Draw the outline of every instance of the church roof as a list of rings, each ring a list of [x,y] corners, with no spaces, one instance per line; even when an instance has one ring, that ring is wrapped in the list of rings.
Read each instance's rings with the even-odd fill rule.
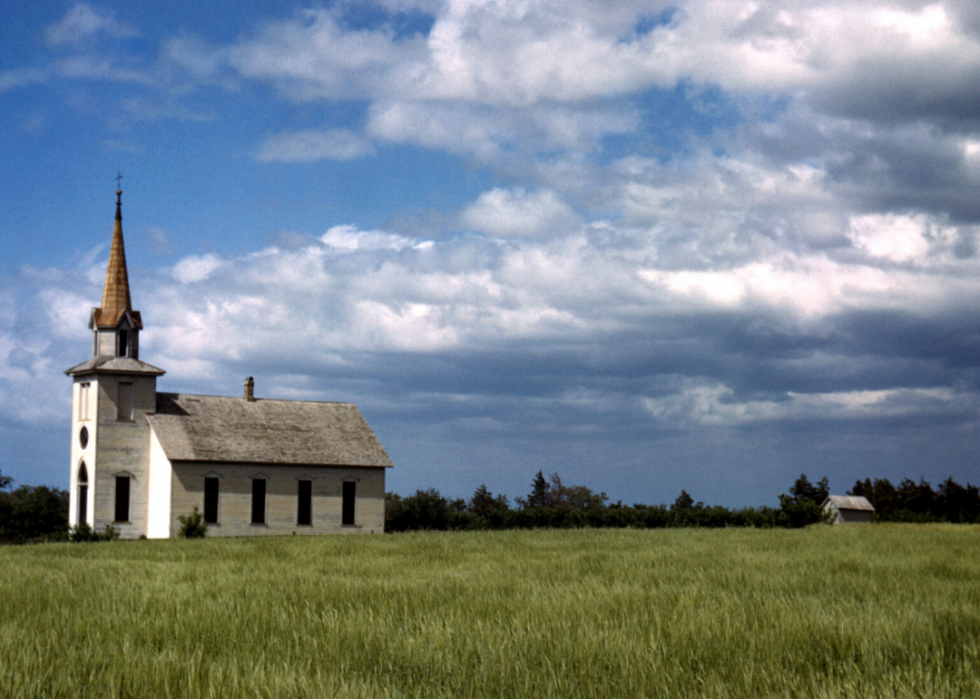
[[[157,393],[156,414],[146,416],[169,460],[269,464],[392,467],[393,463],[355,404],[349,403],[273,400],[165,393]]]
[[[131,300],[122,229],[121,202],[121,190],[117,190],[117,205],[114,230],[111,245],[101,307],[93,309],[93,322],[100,327],[115,327],[125,313],[129,311],[138,328],[143,328],[138,311],[133,313]]]
[[[116,373],[131,374],[140,373],[145,374],[164,375],[165,371],[141,361],[130,357],[106,355],[91,358],[65,371],[69,375],[76,375],[98,371],[102,373]]]

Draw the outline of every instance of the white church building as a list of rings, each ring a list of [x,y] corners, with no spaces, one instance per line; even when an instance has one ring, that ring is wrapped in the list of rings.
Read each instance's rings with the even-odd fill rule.
[[[92,310],[88,327],[93,331],[91,358],[66,371],[73,380],[70,524],[86,523],[98,532],[111,524],[123,538],[169,538],[179,534],[179,516],[190,514],[196,505],[208,524],[207,536],[237,536],[384,532],[385,469],[394,465],[355,404],[347,403],[256,399],[251,376],[241,398],[157,392],[157,380],[165,371],[139,360],[139,334],[143,327],[141,315],[132,309],[122,230],[121,190],[117,190],[115,225],[101,306]]]

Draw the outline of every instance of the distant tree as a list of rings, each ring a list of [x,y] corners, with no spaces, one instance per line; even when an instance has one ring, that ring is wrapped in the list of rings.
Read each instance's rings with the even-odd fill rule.
[[[532,483],[532,489],[526,498],[515,498],[515,500],[522,509],[529,509],[546,507],[552,504],[552,500],[549,485],[540,469],[536,475]]]
[[[434,487],[427,490],[417,490],[415,494],[404,498],[396,494],[386,493],[386,509],[385,513],[386,531],[406,531],[424,529],[446,530],[448,522],[449,503]]]
[[[683,489],[671,508],[672,511],[683,511],[692,509],[694,506],[694,499]]]
[[[829,494],[829,483],[827,478],[825,477],[815,484],[811,483],[805,474],[801,474],[790,489],[790,493],[794,501],[798,503],[808,501],[815,502],[818,506],[823,504]]]
[[[67,536],[68,524],[68,492],[46,486],[33,486],[23,485],[8,493],[0,493],[0,538],[18,540],[44,538],[62,538]]]
[[[605,492],[596,493],[586,486],[564,486],[564,506],[578,512],[583,512],[605,508],[604,507],[609,498]]]
[[[908,478],[903,478],[896,492],[896,501],[897,509],[904,510],[916,515],[927,516],[937,516],[933,511],[933,504],[936,498],[936,494],[928,482],[921,478],[918,484]]]
[[[829,494],[829,483],[826,476],[815,484],[811,483],[805,474],[801,474],[790,489],[790,495],[783,494],[779,495],[780,507],[775,516],[775,521],[778,526],[797,528],[821,522],[829,521],[828,516],[821,507]]]
[[[508,498],[502,494],[495,497],[487,488],[485,484],[481,484],[475,491],[469,502],[468,511],[476,516],[487,519],[495,515],[500,515],[509,510]]]
[[[12,477],[4,476],[0,470],[0,491],[7,489],[14,479],[10,478]]]
[[[969,484],[965,487],[955,482],[951,476],[939,486],[933,506],[934,512],[942,518],[954,523],[959,522],[971,523],[980,521],[980,488]]]
[[[862,496],[868,499],[873,505],[874,499],[874,489],[870,479],[866,477],[865,481],[857,480],[855,484],[846,494],[852,496]]]

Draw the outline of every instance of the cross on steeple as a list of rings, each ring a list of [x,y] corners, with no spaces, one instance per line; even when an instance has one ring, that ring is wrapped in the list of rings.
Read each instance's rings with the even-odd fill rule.
[[[117,179],[117,189],[121,189],[121,181],[122,177],[121,172],[117,171],[117,177],[114,179]]]

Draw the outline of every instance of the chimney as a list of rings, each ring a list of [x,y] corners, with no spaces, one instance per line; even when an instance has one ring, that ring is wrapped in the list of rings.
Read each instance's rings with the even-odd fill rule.
[[[255,402],[254,391],[254,382],[253,377],[249,376],[244,383],[244,399],[250,402]]]

